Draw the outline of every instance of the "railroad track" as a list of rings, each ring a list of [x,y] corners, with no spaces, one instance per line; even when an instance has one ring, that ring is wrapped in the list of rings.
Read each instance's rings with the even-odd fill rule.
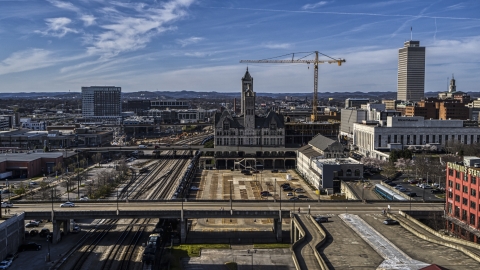
[[[130,183],[125,186],[121,193],[122,198],[140,199],[143,197],[150,200],[165,198],[171,198],[175,192],[175,188],[178,184],[185,169],[188,160],[176,160],[166,159],[159,161],[151,166],[149,173],[143,176],[138,175],[132,179]],[[138,219],[130,222],[126,229],[124,229],[111,248],[103,252],[105,258],[100,269],[132,269],[131,261],[136,259],[134,255],[140,252],[138,248],[139,244],[145,233],[146,226],[132,226],[136,224],[149,224],[152,219]],[[64,263],[64,269],[83,269],[90,268],[88,264],[88,259],[96,249],[109,232],[118,227],[117,220],[111,220],[107,222],[108,226],[94,235],[89,232],[89,237],[85,237],[83,244],[79,244],[77,250],[72,252],[71,260],[73,260],[73,267],[71,263]],[[157,176],[163,173],[168,175]],[[152,192],[145,192],[150,189]],[[105,246],[109,244],[102,244]],[[58,267],[52,269],[59,269]]]

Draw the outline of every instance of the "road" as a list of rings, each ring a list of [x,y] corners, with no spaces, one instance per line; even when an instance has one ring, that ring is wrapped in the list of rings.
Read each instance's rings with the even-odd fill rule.
[[[363,213],[380,212],[389,205],[391,206],[391,211],[396,211],[400,209],[410,209],[410,202],[396,202],[390,201],[369,203],[365,204],[360,202],[308,202],[296,201],[295,208],[300,207],[302,212],[307,212],[309,205],[312,212],[319,211],[333,213],[341,213],[348,212]],[[62,208],[59,206],[61,202],[27,203],[22,204],[17,202],[11,210],[11,213],[16,213],[34,211],[51,211],[53,206],[54,211],[83,211],[87,210],[94,211],[117,210],[117,201],[110,201],[108,202],[95,203],[89,202],[77,202],[75,207]],[[123,202],[118,202],[118,209],[127,211],[132,210],[180,210],[182,206],[182,202],[173,202],[169,201],[161,202],[143,201],[145,202],[131,202],[127,203]],[[262,202],[238,201],[233,201],[233,210],[278,210],[280,206],[279,202],[266,201]],[[226,210],[230,209],[230,201],[211,201],[205,202],[198,201],[194,202],[183,202],[183,210],[219,210],[222,206]],[[430,211],[435,210],[439,211],[444,209],[444,203],[411,203],[411,210],[421,210]],[[294,209],[294,203],[284,201],[281,204],[282,210]]]

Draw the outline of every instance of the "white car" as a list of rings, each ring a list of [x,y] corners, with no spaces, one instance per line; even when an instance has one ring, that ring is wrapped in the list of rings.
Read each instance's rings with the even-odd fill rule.
[[[13,204],[10,202],[1,202],[1,208],[9,208],[13,207]]]
[[[87,197],[82,197],[81,196],[80,201],[87,201],[90,199]]]
[[[76,205],[74,203],[70,202],[67,202],[63,203],[59,206],[62,207],[73,207]]]
[[[195,191],[201,190],[197,187],[195,186],[194,186],[193,186],[189,189]]]
[[[0,269],[6,269],[10,267],[8,266],[10,266],[12,262],[8,260],[4,260],[0,262]]]

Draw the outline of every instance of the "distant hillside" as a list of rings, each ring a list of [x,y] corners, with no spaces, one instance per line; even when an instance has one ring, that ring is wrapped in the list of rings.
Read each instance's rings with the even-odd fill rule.
[[[213,98],[218,99],[240,97],[240,92],[204,92],[181,90],[183,91],[148,91],[126,92],[122,92],[122,98],[127,99],[193,99],[197,98],[201,99],[206,98]],[[81,92],[32,92],[28,93],[24,92],[18,93],[0,93],[0,99],[34,99],[51,98],[66,99],[81,98]],[[336,99],[357,98],[368,98],[376,100],[387,99],[396,99],[396,92],[318,92],[318,98],[332,98]],[[288,96],[311,99],[313,93],[257,93],[257,96],[262,97],[271,97],[277,99],[283,99]],[[436,97],[438,92],[427,92],[426,97]],[[466,92],[473,97],[478,97],[480,93],[476,92]]]

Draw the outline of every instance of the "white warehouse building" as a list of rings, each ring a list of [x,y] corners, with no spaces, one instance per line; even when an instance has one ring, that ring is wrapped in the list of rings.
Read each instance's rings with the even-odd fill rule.
[[[386,122],[363,121],[362,123],[355,123],[353,130],[353,145],[357,147],[359,152],[365,156],[384,160],[388,160],[389,154],[378,150],[398,148],[405,148],[411,145],[416,146],[437,145],[444,146],[449,142],[457,142],[465,144],[471,144],[480,142],[480,128],[477,126],[466,126],[463,120],[443,120],[433,119],[427,120],[420,116],[406,117],[402,117],[388,116]]]

